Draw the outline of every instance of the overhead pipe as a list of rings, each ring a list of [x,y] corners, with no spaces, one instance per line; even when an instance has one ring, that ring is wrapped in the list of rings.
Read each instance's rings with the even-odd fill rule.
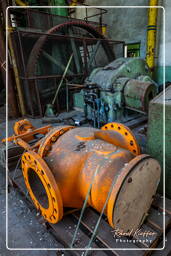
[[[16,4],[18,4],[20,6],[26,6],[29,5],[20,0],[15,0]]]
[[[156,45],[156,35],[157,23],[158,7],[157,9],[158,4],[158,0],[150,0],[149,2],[149,6],[152,7],[148,9],[148,18],[147,35],[147,43],[146,60],[149,67],[152,71],[154,70],[155,62],[155,57],[156,49],[155,51]]]

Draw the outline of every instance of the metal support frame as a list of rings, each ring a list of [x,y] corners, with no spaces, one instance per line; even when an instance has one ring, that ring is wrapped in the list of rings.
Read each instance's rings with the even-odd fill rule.
[[[9,116],[14,118],[18,116],[18,109],[16,97],[14,89],[14,82],[13,82],[11,69],[8,69],[8,86],[6,94],[7,92],[8,94],[8,101],[10,102],[9,109]],[[1,18],[0,20],[0,68],[1,70],[4,87],[5,89],[6,85],[6,71],[7,73],[6,66],[6,60],[5,51],[6,53],[5,45],[5,41],[3,33],[3,29],[1,21]]]
[[[24,101],[23,94],[19,77],[19,73],[16,60],[16,57],[13,46],[13,41],[11,35],[11,30],[10,31],[8,27],[8,36],[7,38],[9,47],[12,60],[13,67],[15,78],[16,86],[18,95],[19,105],[21,112],[22,115],[24,115],[26,114]],[[6,1],[2,1],[2,3],[1,3],[4,19],[6,16],[6,8],[8,7],[8,3],[7,5]],[[11,28],[11,22],[9,18],[8,21],[8,25]]]
[[[108,43],[110,40],[110,44],[120,44],[124,45],[124,42],[105,39],[89,38],[85,37],[85,38],[78,36],[80,37],[68,35],[50,34],[52,35],[48,35],[49,38],[61,41],[61,42],[74,40],[74,42],[79,44],[83,46],[83,54],[82,58],[84,69],[83,67],[83,72],[75,74],[70,70],[68,72],[66,76],[66,78],[68,82],[73,78],[79,78],[80,82],[81,84],[87,76],[89,72],[88,65],[88,58],[89,58],[93,59],[98,49],[100,44],[105,44],[106,40]],[[39,116],[43,116],[42,102],[41,101],[37,86],[35,85],[33,88],[29,86],[30,81],[34,81],[36,85],[37,84],[36,80],[53,79],[60,80],[62,76],[61,74],[56,74],[52,75],[48,74],[46,75],[42,75],[28,76],[26,72],[26,62],[27,56],[25,56],[25,51],[22,38],[27,37],[33,36],[34,37],[38,37],[38,38],[43,35],[46,35],[46,33],[40,32],[20,30],[20,31],[13,32],[13,37],[17,36],[19,41],[19,48],[18,50],[20,51],[21,59],[17,59],[19,63],[17,64],[23,67],[23,73],[22,75],[20,71],[20,78],[21,80],[29,90],[35,90],[35,95],[37,95],[37,100],[39,112]],[[62,69],[64,69],[64,65],[63,64],[59,64],[58,60],[45,51],[43,50],[42,52],[44,57],[46,57],[49,61],[53,63]],[[88,52],[87,46],[91,45],[95,45],[94,54],[91,56]],[[31,116],[33,117],[35,116],[33,108],[32,98],[30,93],[29,99],[30,99],[29,105],[31,105]],[[66,104],[68,104],[67,108],[69,111],[69,103]],[[17,51],[17,47],[15,50]],[[65,97],[69,97],[69,95],[67,96]]]

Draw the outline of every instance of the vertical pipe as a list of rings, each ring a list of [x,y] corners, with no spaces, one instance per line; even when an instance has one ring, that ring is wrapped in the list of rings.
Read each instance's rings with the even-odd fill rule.
[[[69,86],[67,81],[66,84],[66,111],[69,112]]]
[[[26,114],[25,106],[24,101],[23,93],[21,87],[21,85],[19,77],[19,73],[17,67],[16,58],[15,60],[15,55],[12,43],[12,40],[10,34],[9,35],[9,39],[8,37],[9,42],[9,46],[12,60],[14,73],[15,75],[16,86],[18,94],[20,108],[21,110],[21,114],[24,115]]]
[[[87,57],[88,53],[87,52],[87,47],[86,42],[87,41],[83,40],[83,50],[84,56],[83,54],[84,58],[84,77],[87,77],[88,73],[88,68]]]
[[[158,8],[149,8],[148,14],[148,18],[147,35],[147,45],[146,60],[149,67],[152,71],[153,71],[155,63],[155,54],[156,40],[156,36],[157,20]],[[149,3],[149,7],[156,6],[158,5],[158,0],[150,0]]]
[[[14,88],[14,82],[13,82],[11,70],[8,70],[8,89],[6,93],[8,92],[8,102],[10,103],[9,106],[9,112],[8,110],[9,116],[14,118],[18,116],[18,110],[16,98]],[[2,29],[2,25],[0,21],[0,59],[1,71],[4,84],[5,87],[6,83],[6,72],[5,65],[2,64],[7,62],[5,62],[6,57],[5,52],[6,52],[5,45],[5,41]]]
[[[14,51],[13,46],[12,39],[10,34],[9,27],[8,28],[7,26],[6,31],[8,31],[8,37],[7,35],[9,47],[12,60],[13,68],[14,73],[15,77],[16,86],[19,100],[19,105],[21,110],[21,114],[24,115],[26,114],[24,100],[22,91],[19,76],[19,72],[18,72],[16,60]],[[1,3],[3,14],[4,19],[6,19],[6,9],[8,6],[7,2],[6,1],[2,1]],[[8,17],[8,21],[6,25],[11,27],[11,23]]]

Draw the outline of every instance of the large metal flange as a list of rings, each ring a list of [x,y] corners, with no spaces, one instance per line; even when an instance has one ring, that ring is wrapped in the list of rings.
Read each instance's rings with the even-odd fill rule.
[[[30,130],[34,130],[35,128],[31,123],[29,120],[25,119],[15,122],[14,127],[14,131],[15,135],[20,135],[25,133]]]
[[[139,145],[135,137],[130,129],[126,126],[120,123],[112,122],[107,124],[102,127],[101,126],[101,130],[113,130],[119,133],[123,136],[124,141],[126,144],[126,149],[127,149],[132,152],[135,156],[139,155],[141,153]]]
[[[71,129],[76,128],[73,126],[60,126],[58,127],[57,127],[53,129],[51,129],[51,130],[44,138],[41,143],[39,147],[38,153],[42,158],[46,156],[47,156],[47,155],[50,151],[52,147],[52,145],[56,142],[58,138],[66,132],[70,130]]]
[[[108,201],[107,210],[107,216],[109,224],[115,229],[119,228],[125,232],[135,231],[135,228],[140,227],[147,215],[147,213],[150,207],[157,189],[160,180],[161,170],[159,163],[148,155],[143,154],[138,156],[131,160],[128,164],[123,167],[121,174],[123,175],[116,176],[114,181],[113,188]]]
[[[22,169],[25,182],[27,189],[32,200],[37,209],[41,212],[42,216],[50,223],[56,223],[63,218],[63,204],[61,194],[57,184],[51,171],[45,161],[36,153],[32,151],[28,151],[22,155]]]

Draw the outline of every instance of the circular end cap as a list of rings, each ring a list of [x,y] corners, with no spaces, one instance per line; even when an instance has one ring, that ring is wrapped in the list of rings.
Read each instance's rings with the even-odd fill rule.
[[[63,206],[62,199],[60,191],[50,170],[48,166],[45,162],[36,152],[28,151],[22,155],[22,169],[25,182],[28,191],[32,200],[36,207],[40,211],[42,215],[48,222],[52,223],[56,223],[63,218]]]
[[[107,215],[109,223],[113,228],[121,230],[125,232],[134,231],[140,227],[144,220],[150,207],[158,185],[159,184],[161,169],[159,163],[154,159],[147,155],[139,155],[132,160],[123,168],[120,176],[118,176],[111,194],[108,202],[107,211]]]
[[[107,124],[102,127],[101,126],[101,130],[113,130],[121,134],[122,135],[125,142],[126,147],[124,148],[130,151],[135,155],[137,156],[137,155],[141,154],[139,145],[135,137],[130,129],[126,126],[120,123],[112,122]],[[121,145],[120,145],[121,147],[123,146]]]

